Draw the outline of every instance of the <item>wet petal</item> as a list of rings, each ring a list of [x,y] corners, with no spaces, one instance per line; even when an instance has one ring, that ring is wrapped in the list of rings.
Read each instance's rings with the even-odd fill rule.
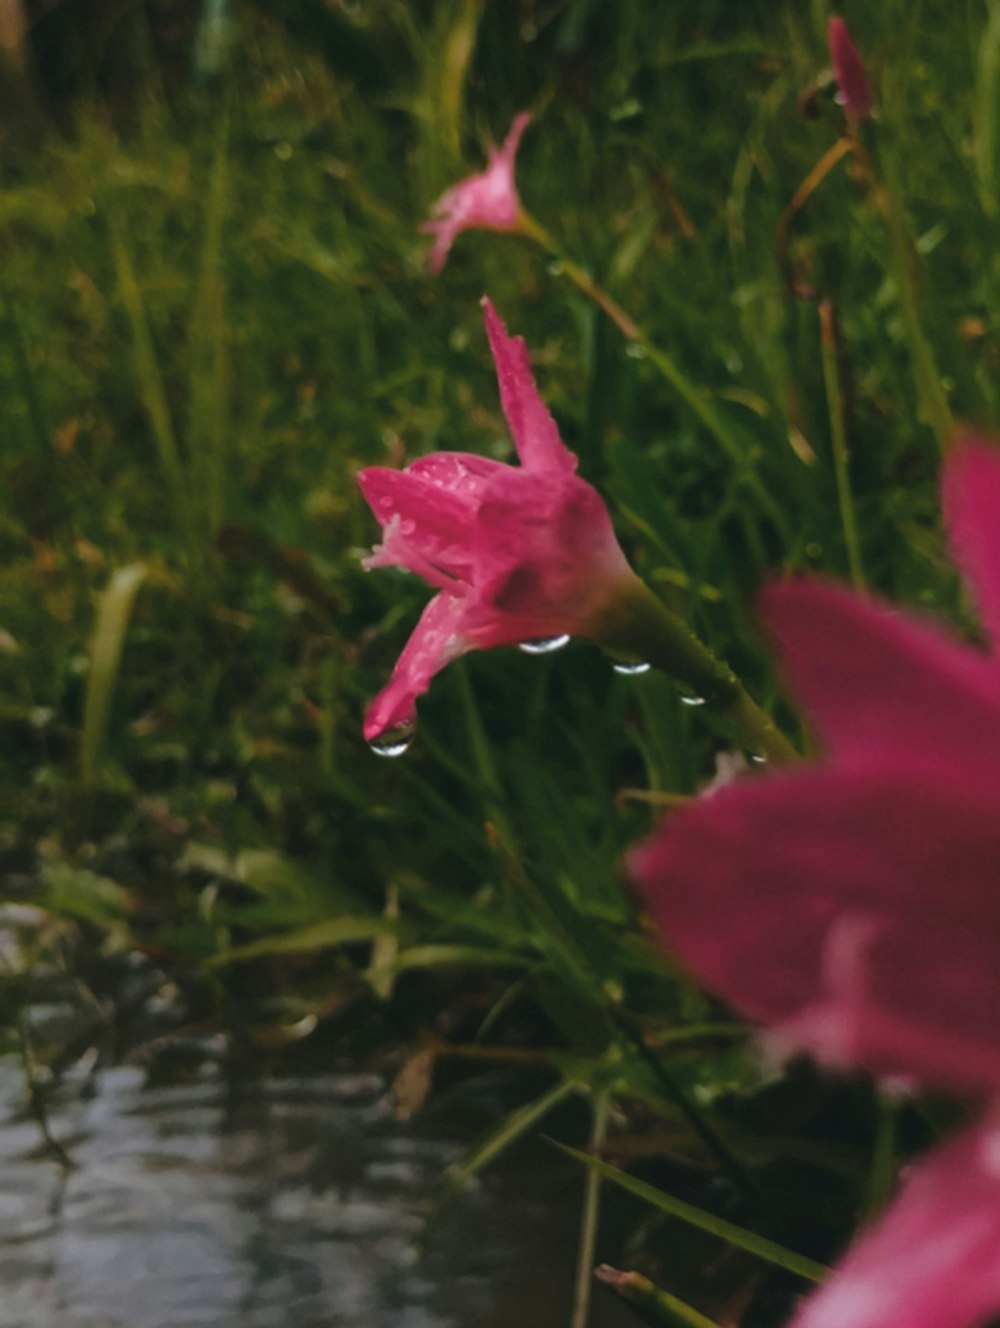
[[[498,620],[497,627],[512,641],[527,635],[586,634],[593,615],[620,590],[620,581],[634,577],[618,544],[607,510],[596,490],[573,474],[506,469],[492,477],[483,494],[472,537],[475,589],[480,610]]]
[[[802,579],[772,585],[762,595],[762,613],[779,647],[792,692],[801,701],[833,757],[851,764],[888,761],[947,778],[956,765],[974,771],[1000,787],[1000,674],[983,654],[954,641],[935,625],[830,584]]]
[[[935,785],[903,772],[814,769],[738,781],[674,814],[629,861],[667,945],[689,968],[739,1009],[828,1061],[864,1066],[878,1073],[911,1075],[956,1088],[1000,1087],[1000,1047],[995,1014],[1000,1005],[1000,894],[996,887],[1000,824],[995,796],[958,772],[948,785]]]
[[[574,471],[578,460],[561,441],[555,421],[540,397],[531,369],[527,348],[522,337],[511,337],[488,297],[483,297],[485,323],[496,368],[502,406],[517,452],[525,468],[537,471],[547,470]]]
[[[414,719],[416,698],[426,692],[434,675],[469,648],[462,632],[463,603],[461,599],[443,593],[436,596],[426,607],[396,663],[390,682],[373,700],[365,714],[364,737],[370,741],[387,731]]]
[[[849,29],[843,19],[833,15],[829,20],[828,31],[829,48],[839,93],[839,99],[849,114],[861,118],[871,116],[873,105],[870,89],[863,61]]]
[[[958,565],[973,588],[983,621],[993,639],[995,647],[1000,646],[1000,449],[984,439],[968,435],[958,442],[946,466],[943,495],[945,517]]]
[[[984,1126],[966,1133],[913,1168],[897,1199],[874,1229],[859,1240],[825,1286],[807,1302],[793,1322],[793,1328],[979,1328],[1000,1310],[1000,1129]]]
[[[474,454],[453,452],[436,452],[421,457],[412,462],[407,469],[409,474],[418,476],[438,488],[468,500],[477,500],[489,479],[499,471],[509,468],[504,463]]]
[[[467,580],[470,574],[470,539],[475,517],[476,502],[470,492],[457,486],[446,488],[437,482],[429,465],[423,472],[411,467],[403,472],[374,466],[359,473],[357,482],[385,533],[383,543],[367,562],[368,566],[401,566],[422,576],[433,585],[442,585],[441,579],[434,569],[452,579]]]

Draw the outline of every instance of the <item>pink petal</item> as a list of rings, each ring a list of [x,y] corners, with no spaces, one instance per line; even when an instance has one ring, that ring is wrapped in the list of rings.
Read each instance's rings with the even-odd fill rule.
[[[456,221],[445,218],[440,220],[430,221],[421,224],[418,229],[423,233],[431,234],[435,239],[427,260],[428,268],[433,275],[439,275],[444,268],[449,252],[463,226]]]
[[[982,653],[958,644],[934,625],[833,585],[802,579],[772,585],[762,596],[763,616],[778,644],[790,686],[834,756],[844,763],[890,762],[946,779],[956,766],[979,772],[983,778],[1000,785],[1000,674]]]
[[[860,118],[870,116],[872,112],[872,99],[863,61],[846,23],[840,17],[832,16],[829,21],[828,36],[831,58],[842,104],[850,114]]]
[[[415,699],[426,692],[434,675],[469,648],[462,631],[463,601],[443,592],[429,602],[397,661],[389,684],[377,695],[368,708],[364,722],[364,737],[370,741],[387,731],[415,720]]]
[[[604,502],[592,487],[572,474],[551,471],[539,473],[507,468],[493,476],[483,494],[472,539],[478,614],[470,607],[469,631],[476,636],[487,630],[494,643],[564,633],[587,635],[593,616],[620,591],[622,581],[634,577],[618,544]]]
[[[1000,1310],[1000,1129],[993,1126],[970,1130],[914,1168],[901,1193],[873,1231],[862,1237],[837,1269],[828,1284],[805,1303],[792,1328],[980,1328]]]
[[[527,348],[522,338],[509,336],[491,301],[485,295],[482,301],[487,334],[496,366],[501,402],[517,452],[524,466],[535,471],[549,470],[574,471],[578,460],[561,441],[555,421],[540,397],[532,373]]]
[[[403,472],[374,466],[361,471],[357,478],[363,493],[385,533],[384,544],[366,561],[369,567],[388,565],[401,566],[422,576],[431,584],[442,587],[441,572],[449,579],[468,579],[470,574],[469,541],[475,517],[475,501],[467,486],[455,485],[447,488],[438,482],[430,465],[421,471],[411,467]]]
[[[490,154],[492,159],[504,160],[508,169],[513,172],[516,155],[522,138],[525,131],[532,121],[532,113],[525,111],[515,116],[502,146]]]
[[[508,468],[504,463],[472,453],[446,452],[434,452],[416,459],[407,468],[409,474],[428,480],[435,487],[467,499],[476,500],[487,483],[497,472]]]
[[[903,771],[814,768],[735,782],[672,816],[629,861],[669,949],[699,977],[745,1013],[830,1062],[861,1065],[878,1073],[908,1075],[963,1089],[1000,1088],[1000,1051],[996,1012],[1000,1007],[1000,895],[996,883],[1000,830],[995,788],[981,788],[958,768],[949,783],[935,784]]]
[[[943,490],[944,513],[958,565],[974,589],[982,618],[996,645],[1000,643],[1000,449],[984,439],[968,435],[959,441],[946,466]]]

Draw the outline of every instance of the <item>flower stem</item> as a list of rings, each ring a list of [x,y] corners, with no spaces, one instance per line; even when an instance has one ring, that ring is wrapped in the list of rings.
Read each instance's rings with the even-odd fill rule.
[[[839,506],[851,580],[856,589],[865,589],[865,583],[849,476],[849,457],[844,417],[842,384],[838,359],[838,342],[835,310],[830,300],[821,299],[818,306],[823,371],[830,425],[832,449]]]
[[[941,452],[945,453],[954,434],[954,423],[934,353],[923,329],[920,310],[919,261],[903,199],[896,161],[890,153],[882,152],[879,157],[883,182],[875,185],[875,199],[883,214],[889,239],[890,253],[895,268],[901,314],[913,361],[914,380],[920,416],[934,432]]]
[[[634,578],[605,610],[591,635],[604,648],[640,658],[693,688],[707,702],[716,706],[738,731],[751,755],[778,763],[797,760],[799,754],[766,713],[754,701],[731,668],[710,651],[679,616],[671,612],[638,577]]]
[[[593,1277],[592,1268],[597,1235],[600,1201],[601,1175],[591,1169],[586,1176],[583,1208],[578,1251],[574,1303],[570,1328],[587,1328]],[[597,1154],[604,1145],[611,1105],[609,1094],[602,1090],[594,1093],[590,1148]]]

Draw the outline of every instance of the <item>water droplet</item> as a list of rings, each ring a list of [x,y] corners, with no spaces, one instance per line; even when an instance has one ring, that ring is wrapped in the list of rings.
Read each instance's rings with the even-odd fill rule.
[[[625,354],[629,357],[638,360],[645,359],[647,353],[644,347],[636,343],[629,343],[625,349]]]
[[[615,672],[624,676],[638,676],[646,673],[650,670],[651,666],[648,662],[640,660],[635,660],[621,659],[612,662],[612,667]]]
[[[697,707],[705,705],[706,701],[704,697],[690,690],[686,690],[678,688],[678,698],[683,705],[693,707]]]
[[[748,750],[746,753],[746,759],[751,765],[759,767],[767,764],[767,756],[762,753]]]
[[[530,655],[542,655],[552,653],[563,648],[571,640],[570,635],[565,634],[525,641],[519,644],[519,650]]]
[[[563,263],[558,260],[552,260],[547,266],[547,271],[550,276],[557,277],[563,275],[565,269]]]
[[[281,161],[287,161],[293,156],[293,148],[290,142],[286,140],[279,140],[274,146],[273,150],[276,157]]]
[[[393,758],[403,755],[412,743],[416,730],[416,720],[405,720],[401,723],[385,730],[370,741],[369,746],[375,754],[382,757]]]

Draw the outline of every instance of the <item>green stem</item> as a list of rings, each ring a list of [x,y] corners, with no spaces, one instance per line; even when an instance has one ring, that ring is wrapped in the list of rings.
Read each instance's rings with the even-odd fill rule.
[[[954,432],[954,422],[931,346],[924,333],[920,313],[918,257],[912,236],[912,229],[906,213],[895,160],[888,152],[878,155],[883,184],[875,184],[875,197],[885,219],[899,295],[900,308],[913,362],[913,370],[920,417],[934,431],[941,453],[946,452]]]
[[[587,1171],[582,1214],[573,1311],[570,1328],[587,1328],[593,1279],[592,1270],[596,1241],[602,1177],[595,1170]],[[610,1112],[610,1099],[607,1092],[598,1092],[593,1099],[593,1114],[590,1144],[592,1151],[598,1152],[604,1144]]]
[[[838,344],[835,312],[830,300],[822,299],[818,305],[822,361],[838,499],[851,581],[856,588],[865,589],[865,582],[849,476],[849,457],[843,406],[843,392],[838,357]]]
[[[590,635],[604,648],[644,660],[694,689],[697,694],[716,707],[738,730],[749,751],[754,755],[778,763],[798,760],[797,751],[749,694],[728,664],[714,656],[680,617],[670,611],[644,583],[634,576],[608,607]]]
[[[608,1265],[602,1265],[595,1270],[596,1277],[609,1286],[627,1303],[631,1306],[643,1322],[662,1328],[719,1328],[715,1322],[654,1284],[650,1279],[635,1271],[621,1271]]]
[[[723,448],[766,514],[783,533],[788,533],[783,514],[755,473],[741,441],[717,413],[711,404],[670,355],[649,338],[647,333],[585,269],[563,254],[552,235],[530,215],[522,211],[519,221],[519,232],[531,239],[554,258],[562,271],[585,297],[603,311],[630,344],[638,346],[707,430]]]

